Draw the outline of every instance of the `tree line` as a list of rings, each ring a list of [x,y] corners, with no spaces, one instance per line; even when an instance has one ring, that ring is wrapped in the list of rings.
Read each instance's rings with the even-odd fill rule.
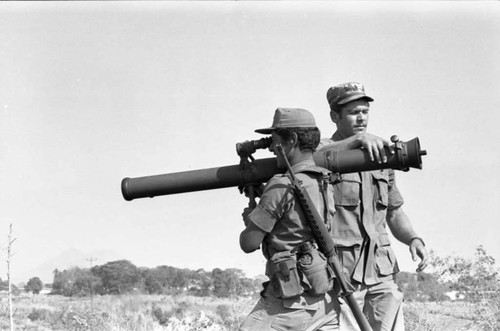
[[[261,289],[261,281],[245,277],[244,273],[238,269],[223,269],[216,268],[211,271],[183,269],[170,266],[160,266],[153,268],[138,267],[127,260],[118,260],[88,268],[73,267],[65,270],[54,270],[54,277],[51,286],[51,293],[66,296],[85,296],[93,294],[104,295],[131,293],[162,294],[174,294],[185,293],[197,296],[214,296],[218,297],[247,296],[256,294]]]
[[[65,270],[54,270],[54,277],[51,286],[51,293],[66,296],[108,295],[129,293],[162,294],[176,294],[183,293],[200,296],[232,297],[257,295],[262,289],[262,280],[247,278],[240,269],[223,269],[216,268],[211,271],[183,269],[170,266],[160,266],[153,268],[138,267],[127,260],[118,260],[88,268],[73,267]],[[397,275],[397,283],[408,301],[442,301],[449,300],[448,293],[453,290],[464,301],[475,302],[500,296],[500,279],[494,258],[488,255],[483,246],[478,246],[472,259],[458,256],[439,257],[431,251],[428,272],[413,273],[401,272]],[[37,294],[44,286],[37,276],[29,280],[24,289]],[[7,283],[0,280],[0,287],[5,287]]]

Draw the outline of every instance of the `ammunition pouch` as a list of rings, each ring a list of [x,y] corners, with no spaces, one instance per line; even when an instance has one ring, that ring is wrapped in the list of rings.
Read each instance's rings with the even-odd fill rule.
[[[334,286],[334,274],[323,253],[322,254],[312,242],[305,242],[292,251],[286,251],[275,253],[268,262],[266,273],[276,291],[280,293],[280,297],[284,299],[295,297],[305,293],[312,296],[318,296],[332,290]]]
[[[302,286],[307,294],[315,296],[323,294],[333,289],[334,283],[334,275],[333,271],[327,262],[327,260],[323,253],[319,251],[313,243],[309,242],[305,242],[297,248],[297,264],[299,272],[302,274]]]
[[[281,298],[285,299],[295,297],[301,295],[304,291],[301,285],[301,281],[299,273],[297,269],[297,260],[295,254],[289,251],[282,251],[274,254],[268,262],[266,273],[274,287],[279,290]]]

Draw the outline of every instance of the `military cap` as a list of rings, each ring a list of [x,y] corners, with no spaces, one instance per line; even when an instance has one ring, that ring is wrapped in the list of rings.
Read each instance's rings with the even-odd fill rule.
[[[270,134],[275,130],[279,128],[316,128],[316,125],[314,117],[311,112],[307,110],[298,108],[276,108],[273,121],[272,126],[268,128],[258,129],[254,132],[265,134]]]
[[[357,82],[349,82],[334,86],[329,88],[327,92],[327,99],[329,103],[331,110],[338,111],[342,105],[355,100],[364,99],[368,101],[374,101],[374,99],[366,95],[365,90],[363,85]]]

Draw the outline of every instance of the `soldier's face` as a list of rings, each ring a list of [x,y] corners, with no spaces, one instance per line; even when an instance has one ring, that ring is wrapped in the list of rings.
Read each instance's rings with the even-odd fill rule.
[[[337,130],[345,137],[349,137],[361,133],[365,133],[367,128],[369,117],[369,102],[364,100],[357,100],[344,105],[340,113],[332,112],[332,120],[337,124]]]

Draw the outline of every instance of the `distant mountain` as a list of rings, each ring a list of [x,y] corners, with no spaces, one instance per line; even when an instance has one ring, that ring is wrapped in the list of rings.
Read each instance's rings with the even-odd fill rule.
[[[53,279],[53,273],[55,269],[62,270],[68,269],[72,267],[90,268],[91,263],[90,259],[92,259],[92,265],[102,265],[108,262],[123,259],[125,258],[112,250],[99,250],[88,253],[84,253],[76,249],[68,249],[57,256],[46,261],[34,268],[23,272],[14,282],[26,282],[33,277],[39,277],[43,283],[52,283]]]

